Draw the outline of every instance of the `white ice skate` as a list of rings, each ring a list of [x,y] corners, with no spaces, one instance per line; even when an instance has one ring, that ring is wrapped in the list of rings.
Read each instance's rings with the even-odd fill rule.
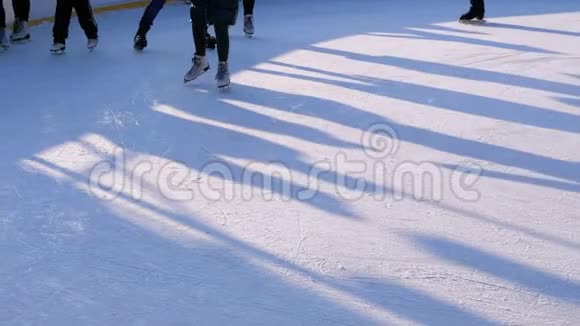
[[[28,23],[25,21],[15,21],[13,31],[10,36],[10,41],[13,43],[25,43],[29,41],[31,37],[29,32]]]
[[[228,87],[230,84],[230,75],[227,62],[220,62],[218,66],[218,70],[215,77],[217,84],[218,88],[222,89]]]
[[[92,51],[97,47],[98,43],[98,39],[96,38],[89,38],[87,44],[87,48],[91,51]]]
[[[253,15],[245,15],[244,18],[244,32],[248,37],[253,36],[253,35],[255,31],[254,24],[254,20]]]
[[[191,69],[185,74],[184,79],[184,83],[186,83],[196,79],[211,68],[206,57],[205,56],[201,56],[195,55],[193,59],[193,63]]]
[[[53,43],[52,48],[51,46],[50,52],[55,55],[60,55],[65,53],[66,48],[65,44],[61,43]]]

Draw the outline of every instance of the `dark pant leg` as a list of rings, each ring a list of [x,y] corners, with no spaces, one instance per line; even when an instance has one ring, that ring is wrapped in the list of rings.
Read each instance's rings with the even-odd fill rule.
[[[23,21],[27,21],[29,20],[30,8],[30,0],[12,0],[12,3],[14,11],[14,15],[17,20]]]
[[[143,34],[147,33],[150,29],[155,19],[160,11],[164,6],[167,0],[151,0],[145,10],[139,24],[139,29],[138,33]]]
[[[68,37],[68,33],[70,21],[72,13],[73,3],[74,0],[57,0],[55,15],[55,19],[53,29],[53,37],[55,43],[64,43]]]
[[[485,7],[484,0],[472,0],[470,1],[471,5],[471,11],[482,15],[485,13]]]
[[[191,17],[193,38],[194,38],[195,50],[195,54],[199,56],[205,56],[206,52],[206,42],[207,20],[207,11],[209,0],[191,0],[190,17]]]
[[[253,15],[255,0],[243,0],[244,14],[245,15]]]
[[[5,28],[6,26],[6,17],[5,12],[2,1],[0,0],[0,28]]]
[[[225,24],[216,24],[214,27],[216,35],[218,57],[220,62],[228,62],[230,44],[229,33],[229,26]]]
[[[90,39],[94,39],[98,38],[98,27],[94,17],[91,5],[89,0],[74,0],[74,8],[76,12],[78,17],[79,23],[84,31],[86,36]]]

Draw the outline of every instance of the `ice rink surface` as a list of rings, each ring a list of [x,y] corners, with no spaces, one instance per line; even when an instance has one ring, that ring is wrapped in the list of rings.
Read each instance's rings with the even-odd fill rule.
[[[215,89],[216,53],[209,52],[212,69],[199,80],[183,85],[182,78],[190,65],[193,48],[187,5],[167,5],[149,35],[149,46],[142,54],[132,51],[132,40],[142,9],[113,12],[97,16],[101,43],[91,54],[77,22],[73,20],[66,55],[50,56],[51,26],[47,24],[32,28],[32,43],[12,46],[0,59],[0,325],[456,325],[575,325],[580,319],[580,2],[567,0],[489,1],[487,25],[463,25],[455,21],[468,2],[455,0],[256,1],[256,37],[244,38],[241,23],[231,29],[232,87],[223,93]]]

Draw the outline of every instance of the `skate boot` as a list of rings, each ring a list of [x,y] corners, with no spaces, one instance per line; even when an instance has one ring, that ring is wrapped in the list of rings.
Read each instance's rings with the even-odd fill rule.
[[[251,36],[253,35],[255,31],[254,24],[254,20],[253,15],[245,15],[244,18],[244,32],[247,36]]]
[[[88,38],[87,45],[87,49],[88,47],[89,51],[92,51],[97,47],[98,43],[98,38]]]
[[[217,41],[215,37],[208,33],[206,35],[206,48],[211,49],[215,49],[217,44]]]
[[[50,50],[51,53],[55,55],[57,55],[64,54],[66,49],[65,43],[63,41],[62,43],[60,42],[55,41],[52,46]]]
[[[146,36],[146,33],[143,33],[138,31],[134,38],[134,49],[138,51],[142,51],[143,49],[147,47],[148,43]]]
[[[6,32],[7,31],[3,28],[0,28],[0,53],[5,51],[9,48],[10,44],[7,37]]]
[[[24,43],[29,41],[31,37],[29,31],[28,27],[28,23],[25,21],[17,20],[16,22],[15,20],[13,27],[13,31],[10,36],[10,41],[13,43]]]
[[[484,18],[485,14],[485,9],[483,5],[483,4],[479,5],[472,5],[469,10],[469,11],[464,14],[460,16],[459,21],[463,23],[470,23],[485,22]]]
[[[221,89],[228,87],[230,84],[230,75],[227,62],[219,62],[218,69],[217,73],[215,77],[217,83],[217,87]]]
[[[201,56],[195,55],[192,61],[193,63],[191,69],[185,74],[184,79],[184,83],[190,82],[190,81],[194,80],[210,69],[210,66],[205,56]]]

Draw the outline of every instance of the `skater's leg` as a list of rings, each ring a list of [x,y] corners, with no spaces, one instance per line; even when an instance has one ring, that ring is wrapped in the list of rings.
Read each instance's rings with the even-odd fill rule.
[[[191,0],[192,5],[190,9],[190,16],[192,24],[192,32],[194,40],[195,49],[195,53],[197,56],[204,57],[206,54],[206,45],[207,23],[207,14],[206,16],[209,0]]]
[[[214,26],[217,42],[217,49],[219,62],[228,62],[230,44],[229,31],[229,26],[221,24],[217,24]]]
[[[194,40],[195,49],[195,53],[192,66],[184,76],[184,82],[186,83],[195,79],[210,69],[208,61],[206,57],[206,44],[207,22],[206,14],[209,2],[209,0],[191,0],[190,14],[192,25],[192,32]]]
[[[145,35],[150,29],[154,21],[158,14],[164,6],[167,0],[151,0],[145,10],[139,24],[139,29],[138,33]]]
[[[92,8],[89,0],[74,0],[74,8],[76,12],[78,17],[79,23],[84,31],[88,39],[98,39],[98,26],[94,18]]]
[[[28,29],[28,22],[30,10],[30,0],[12,0],[12,4],[13,6],[15,19],[14,22],[14,26],[12,34],[10,35],[10,39],[14,42],[21,42],[30,39],[30,35]]]
[[[217,42],[218,58],[219,60],[218,69],[215,77],[218,87],[221,88],[227,87],[230,83],[230,75],[228,65],[229,49],[230,45],[229,34],[229,26],[225,24],[217,24],[214,26],[216,35]]]
[[[6,23],[5,12],[2,1],[0,0],[0,52],[2,52],[6,50],[9,46],[8,37],[7,39]]]
[[[5,29],[6,27],[6,17],[5,10],[3,6],[3,2],[0,0],[0,29]]]
[[[460,20],[465,21],[467,21],[475,19],[475,18],[479,19],[483,19],[485,15],[485,9],[484,0],[470,0],[470,6],[471,4],[469,11],[464,14],[460,17]]]
[[[12,3],[14,11],[14,15],[16,20],[28,22],[29,18],[30,10],[30,0],[12,0]]]
[[[57,0],[57,3],[55,13],[53,31],[53,35],[54,43],[58,43],[65,44],[66,40],[68,37],[68,31],[72,13],[73,3],[74,0]]]
[[[245,15],[253,15],[255,0],[243,0],[244,14]]]
[[[484,0],[471,0],[471,2],[472,10],[475,12],[478,19],[483,19],[485,15],[485,5]]]
[[[255,0],[243,0],[244,20],[244,33],[248,35],[253,35],[255,31],[254,23],[254,19],[253,15]]]

